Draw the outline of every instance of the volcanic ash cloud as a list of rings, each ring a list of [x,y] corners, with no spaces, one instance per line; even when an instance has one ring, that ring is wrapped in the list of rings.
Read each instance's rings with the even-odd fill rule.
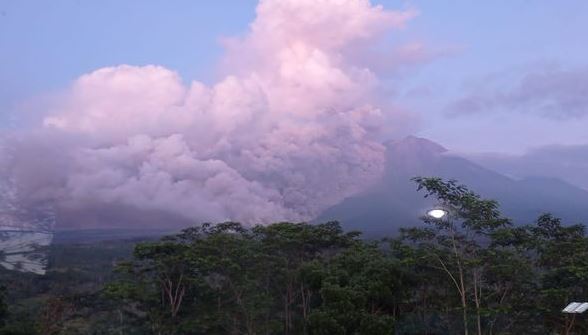
[[[187,85],[171,70],[158,66],[139,67],[124,65],[99,69],[78,78],[64,94],[48,107],[41,126],[10,135],[7,145],[10,158],[5,165],[11,180],[17,180],[23,197],[30,201],[52,201],[65,211],[100,204],[120,204],[138,209],[168,212],[194,221],[231,219],[247,223],[265,223],[277,220],[309,220],[324,209],[359,191],[373,182],[381,175],[384,162],[384,148],[376,139],[384,113],[374,102],[378,79],[370,69],[354,65],[358,52],[353,48],[396,28],[400,28],[415,14],[411,11],[393,12],[360,0],[263,0],[257,6],[257,16],[245,37],[226,41],[227,52],[221,63],[227,77],[210,87],[196,81]]]

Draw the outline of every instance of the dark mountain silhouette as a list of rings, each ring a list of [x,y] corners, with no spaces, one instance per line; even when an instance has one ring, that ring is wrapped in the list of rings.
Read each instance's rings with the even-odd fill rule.
[[[453,155],[440,145],[426,139],[414,137],[408,137],[402,140],[387,143],[387,164],[385,173],[381,181],[363,193],[349,198],[325,211],[316,221],[339,220],[347,229],[360,229],[370,234],[388,233],[396,232],[399,227],[412,226],[421,224],[419,217],[435,204],[432,200],[423,198],[423,193],[416,192],[416,185],[410,178],[417,176],[433,176],[458,180],[483,197],[498,200],[504,214],[512,219],[517,224],[530,223],[543,213],[549,212],[561,218],[568,223],[588,222],[588,215],[585,210],[588,206],[588,191],[554,178],[537,177],[515,180],[483,167],[459,156]]]

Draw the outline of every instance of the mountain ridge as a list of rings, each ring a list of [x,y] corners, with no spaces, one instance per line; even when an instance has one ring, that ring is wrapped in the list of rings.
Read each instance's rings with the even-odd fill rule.
[[[453,153],[441,145],[425,138],[410,136],[404,139],[386,142],[386,169],[380,181],[360,194],[350,197],[323,212],[316,221],[335,220],[341,221],[346,229],[360,229],[367,232],[380,232],[385,233],[396,232],[397,228],[421,224],[419,218],[427,209],[435,205],[433,200],[423,198],[423,194],[416,191],[416,185],[411,179],[416,176],[429,177],[438,177],[457,180],[485,198],[497,200],[503,213],[517,224],[529,223],[545,212],[549,212],[569,223],[588,222],[588,215],[581,210],[588,206],[588,191],[556,178],[536,176],[517,180],[501,174]]]

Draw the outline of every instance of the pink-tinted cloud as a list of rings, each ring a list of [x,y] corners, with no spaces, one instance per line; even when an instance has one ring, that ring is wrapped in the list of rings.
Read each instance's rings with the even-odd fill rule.
[[[390,112],[375,105],[374,92],[378,85],[377,73],[356,63],[344,53],[356,43],[376,38],[381,34],[402,27],[415,15],[414,11],[389,11],[363,0],[262,0],[257,7],[257,16],[245,37],[228,41],[223,64],[228,76],[210,87],[196,81],[186,84],[171,70],[158,66],[139,67],[124,65],[99,69],[77,79],[62,98],[49,107],[41,128],[12,135],[4,155],[6,174],[16,180],[23,198],[56,202],[62,211],[80,213],[83,208],[103,208],[108,205],[130,207],[140,211],[172,213],[194,221],[231,219],[249,223],[261,223],[279,220],[309,220],[323,210],[373,183],[383,173],[384,149],[377,139],[383,119]]]
[[[447,115],[455,117],[490,112],[508,112],[525,113],[558,120],[577,119],[585,117],[588,113],[588,68],[562,69],[558,68],[531,72],[524,75],[513,88],[497,88],[495,84],[491,82],[453,102],[448,108]]]

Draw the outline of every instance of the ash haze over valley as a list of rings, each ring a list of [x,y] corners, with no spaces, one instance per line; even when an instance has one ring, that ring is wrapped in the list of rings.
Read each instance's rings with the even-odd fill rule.
[[[54,209],[57,229],[102,228],[177,228],[203,222],[237,221],[248,225],[287,221],[341,220],[347,226],[368,231],[395,230],[398,226],[409,225],[431,204],[420,201],[410,178],[421,175],[455,178],[504,203],[508,215],[529,222],[546,209],[568,219],[588,219],[579,209],[588,207],[588,50],[577,32],[588,30],[588,23],[577,14],[588,9],[585,2],[569,1],[565,7],[547,1],[532,6],[523,0],[508,4],[455,2],[453,10],[435,1],[291,0],[176,2],[163,14],[154,3],[63,1],[40,3],[2,2],[0,21],[0,78],[0,200],[5,211],[37,211],[48,206]],[[25,26],[26,17],[36,23]]]
[[[426,334],[501,335],[588,334],[588,42],[588,1],[356,0],[0,0],[0,335],[199,335],[421,335]]]

